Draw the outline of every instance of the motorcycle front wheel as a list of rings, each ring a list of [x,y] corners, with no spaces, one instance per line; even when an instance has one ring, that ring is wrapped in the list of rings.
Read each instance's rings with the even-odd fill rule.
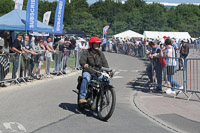
[[[98,96],[97,101],[96,107],[97,111],[98,118],[103,121],[107,121],[112,115],[114,111],[116,102],[116,95],[113,87],[110,86],[106,88],[106,90],[105,88],[103,93]]]

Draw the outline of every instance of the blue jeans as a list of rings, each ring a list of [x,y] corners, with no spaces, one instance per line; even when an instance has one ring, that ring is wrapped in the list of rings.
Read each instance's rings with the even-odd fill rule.
[[[181,57],[184,61],[184,63],[183,68],[186,69],[187,65],[187,55],[182,55]]]
[[[158,84],[161,88],[162,84],[162,68],[160,64],[161,63],[155,63],[154,67],[155,73],[156,71],[156,76]],[[152,68],[152,64],[150,64],[149,66],[148,64],[146,71],[148,76],[150,80],[150,82],[153,82],[153,75]]]
[[[168,75],[168,80],[173,88],[172,87],[173,92],[174,90],[175,85],[177,87],[181,87],[181,85],[176,82],[173,78],[173,75]]]
[[[65,55],[64,58],[64,71],[66,71],[66,69],[68,62],[68,55]]]
[[[58,54],[54,54],[54,58],[55,64],[54,72],[58,73],[60,70],[61,56],[61,54],[59,52]]]
[[[82,75],[82,79],[83,77],[80,89],[80,98],[85,98],[86,96],[86,91],[88,87],[88,85],[90,82],[92,77],[88,72],[84,72]],[[97,78],[100,80],[104,77],[102,75]]]
[[[47,57],[46,55],[46,63],[45,70],[46,74],[50,74],[50,69],[51,61],[51,57]]]
[[[146,69],[146,74],[147,72],[148,77],[150,80],[150,82],[153,82],[152,71],[152,64],[149,64]]]

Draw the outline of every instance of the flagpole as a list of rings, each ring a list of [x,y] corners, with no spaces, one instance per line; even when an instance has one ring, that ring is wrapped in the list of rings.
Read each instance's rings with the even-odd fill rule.
[[[103,34],[103,39],[104,37],[104,33]],[[103,30],[104,31],[104,27]]]

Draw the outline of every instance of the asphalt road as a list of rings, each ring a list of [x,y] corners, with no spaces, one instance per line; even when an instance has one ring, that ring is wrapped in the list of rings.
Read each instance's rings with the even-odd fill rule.
[[[29,133],[90,133],[129,133],[168,133],[170,131],[162,127],[149,119],[148,119],[137,110],[133,103],[133,95],[132,84],[139,76],[141,71],[145,70],[144,62],[136,58],[128,56],[110,53],[105,53],[109,63],[109,66],[115,70],[116,74],[111,83],[115,88],[117,99],[116,108],[111,118],[106,122],[100,121],[93,112],[87,111],[81,112],[77,110],[77,95],[71,90],[76,88],[77,78],[80,74],[80,73],[69,76],[62,77],[40,81],[21,86],[11,87],[0,91],[0,133],[9,133],[13,132],[22,133],[26,132]]]

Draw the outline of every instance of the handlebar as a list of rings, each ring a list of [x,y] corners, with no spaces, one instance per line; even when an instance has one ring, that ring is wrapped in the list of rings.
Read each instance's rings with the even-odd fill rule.
[[[114,76],[114,72],[113,74],[112,69],[104,67],[101,67],[101,71],[102,70],[108,73],[109,71],[109,76],[112,77]],[[96,72],[97,73],[98,73],[102,74],[103,73],[99,71],[94,69],[95,68],[90,67],[88,68]]]
[[[112,72],[112,69],[104,67],[101,67],[101,70],[108,72]]]

